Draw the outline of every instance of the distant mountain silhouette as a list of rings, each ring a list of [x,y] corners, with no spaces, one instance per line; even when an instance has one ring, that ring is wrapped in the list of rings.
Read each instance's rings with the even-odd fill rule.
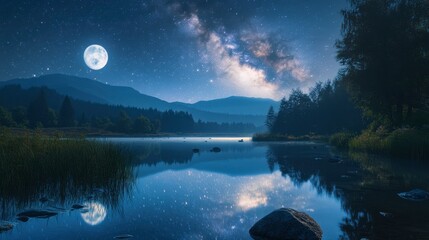
[[[73,98],[98,103],[114,105],[119,105],[142,108],[154,108],[163,111],[167,110],[184,111],[191,113],[195,120],[218,122],[235,122],[252,123],[258,126],[262,126],[271,101],[275,103],[274,101],[266,99],[256,99],[240,97],[234,97],[216,100],[200,102],[193,104],[189,104],[177,102],[171,103],[165,101],[148,95],[143,94],[130,87],[108,85],[94,80],[72,76],[57,74],[46,75],[35,78],[20,79],[16,79],[0,82],[0,86],[11,85],[20,85],[25,88],[45,86],[58,92],[63,95],[68,95]],[[255,110],[250,110],[254,104]],[[222,109],[222,104],[226,109]],[[264,106],[267,106],[264,111]]]
[[[230,114],[251,115],[266,115],[268,110],[271,105],[274,109],[278,109],[280,102],[275,101],[271,99],[261,98],[255,98],[235,96],[232,96],[227,98],[217,99],[205,101],[200,101],[193,104],[188,104],[177,102],[175,104],[179,104],[200,110],[211,112],[220,113]]]

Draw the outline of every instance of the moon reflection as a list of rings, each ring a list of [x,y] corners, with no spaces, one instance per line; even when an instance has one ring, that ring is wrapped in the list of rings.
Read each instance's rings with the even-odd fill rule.
[[[92,226],[98,225],[104,221],[107,215],[107,211],[105,207],[105,206],[98,202],[87,202],[83,204],[88,207],[86,212],[81,213],[81,216],[84,221],[88,224]]]

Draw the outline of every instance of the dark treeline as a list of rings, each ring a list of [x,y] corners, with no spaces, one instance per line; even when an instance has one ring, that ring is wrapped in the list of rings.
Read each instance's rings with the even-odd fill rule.
[[[338,53],[337,58],[343,66],[339,77],[345,82],[351,95],[364,112],[385,127],[397,128],[406,125],[419,125],[414,115],[421,115],[428,112],[429,106],[428,96],[429,92],[429,0],[385,0],[381,1],[367,0],[352,0],[351,8],[343,11],[342,39],[337,42]]]
[[[55,91],[47,88],[37,88],[23,89],[18,85],[9,85],[0,89],[0,126],[12,127],[35,128],[48,127],[46,128],[80,127],[93,128],[122,133],[156,133],[160,132],[181,133],[206,132],[254,132],[256,128],[253,124],[233,123],[216,123],[199,121],[195,122],[191,114],[180,111],[179,112],[170,110],[163,112],[153,109],[141,109],[132,107],[116,106],[94,103],[73,99],[59,94]]]
[[[342,83],[338,81],[333,82],[319,83],[311,90],[308,95],[299,90],[293,90],[288,99],[282,99],[277,115],[272,107],[267,114],[266,124],[271,133],[276,134],[292,135],[319,134],[329,134],[344,130],[353,131],[359,131],[364,127],[365,121],[363,120],[361,111],[353,104]]]
[[[337,132],[352,132],[357,133],[365,127],[365,121],[369,123],[366,129],[367,136],[374,136],[381,141],[393,133],[404,135],[399,129],[418,129],[423,128],[429,124],[429,1],[425,0],[350,0],[350,7],[342,12],[344,20],[342,26],[342,39],[337,41],[337,58],[342,65],[336,81],[324,84],[318,84],[309,94],[305,94],[298,90],[294,90],[288,99],[283,99],[277,115],[273,108],[268,112],[266,124],[272,134],[297,135],[314,134],[331,134]],[[370,141],[368,137],[362,137],[361,143]]]

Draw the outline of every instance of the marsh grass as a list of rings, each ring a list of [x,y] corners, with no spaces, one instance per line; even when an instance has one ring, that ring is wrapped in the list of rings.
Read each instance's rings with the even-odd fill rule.
[[[387,154],[396,157],[429,160],[429,129],[398,129],[391,132],[379,132],[367,130],[355,137],[342,133],[333,135],[330,139],[330,143],[338,147],[347,148],[352,151],[358,151],[371,153]]]
[[[129,161],[130,157],[126,150],[107,142],[103,142],[81,138],[73,139],[64,139],[59,135],[55,137],[43,135],[39,133],[25,133],[18,136],[14,135],[6,129],[0,129],[0,199],[2,215],[14,208],[26,207],[29,203],[37,201],[42,196],[54,199],[63,204],[80,201],[94,194],[94,189],[103,189],[98,196],[104,204],[113,207],[118,204],[120,197],[130,190],[134,179],[133,170]]]
[[[327,137],[323,135],[313,135],[311,134],[299,136],[287,135],[279,134],[261,133],[253,134],[252,141],[259,142],[281,141],[323,141],[327,140]]]

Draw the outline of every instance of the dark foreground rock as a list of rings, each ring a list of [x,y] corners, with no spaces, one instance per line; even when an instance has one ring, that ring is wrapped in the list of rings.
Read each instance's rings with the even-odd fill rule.
[[[322,230],[315,220],[305,213],[296,211],[296,210],[288,208],[282,208],[274,211],[258,221],[249,231],[252,238],[256,240],[289,240],[294,239],[307,240],[317,240],[322,239]]]

